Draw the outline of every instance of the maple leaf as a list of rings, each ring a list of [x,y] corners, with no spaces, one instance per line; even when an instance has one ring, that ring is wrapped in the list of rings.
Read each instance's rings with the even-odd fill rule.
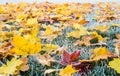
[[[43,44],[43,46],[42,50],[45,50],[46,52],[50,52],[54,50],[57,50],[58,46],[54,44]]]
[[[81,26],[80,26],[79,30],[76,30],[69,33],[67,33],[67,37],[73,36],[72,37],[78,38],[83,35],[87,34],[87,28],[85,28]],[[73,27],[78,28],[78,26],[75,26]]]
[[[91,56],[91,59],[96,60],[103,59],[107,59],[108,57],[112,57],[116,56],[104,47],[100,48],[96,48],[90,51],[94,54]]]
[[[38,25],[37,18],[32,18],[28,19],[25,25],[27,27],[35,27],[33,26]]]
[[[34,36],[28,36],[24,37],[16,35],[13,37],[13,38],[12,42],[11,42],[14,47],[15,48],[10,49],[13,50],[17,55],[21,55],[26,56],[30,54],[31,55],[39,52],[40,50],[41,52],[41,44],[39,38],[38,38]]]
[[[120,73],[120,59],[118,58],[114,58],[113,60],[109,62],[109,66],[115,70],[118,72],[116,73]]]
[[[10,61],[8,61],[6,65],[4,64],[3,63],[1,67],[0,68],[0,74],[7,74],[7,75],[11,74],[15,74],[16,70],[17,72],[17,67],[21,66],[22,62],[21,60],[14,58]]]
[[[51,57],[51,56],[47,54],[42,55],[38,54],[40,55],[36,56],[38,62],[44,66],[46,65],[49,66],[51,65],[51,62],[55,62],[55,59]]]
[[[62,76],[73,76],[71,75],[79,70],[77,70],[73,69],[72,66],[73,65],[69,65],[67,66],[63,69],[61,69],[59,75]]]
[[[66,65],[70,64],[78,59],[80,55],[80,51],[75,51],[70,54],[66,51],[63,51],[62,56],[62,61],[58,63],[65,65]]]

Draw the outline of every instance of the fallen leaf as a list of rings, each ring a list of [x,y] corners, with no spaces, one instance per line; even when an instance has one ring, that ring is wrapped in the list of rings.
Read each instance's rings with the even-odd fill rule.
[[[12,60],[7,62],[7,64],[2,64],[2,66],[0,68],[0,74],[7,74],[5,75],[13,74],[11,75],[16,74],[14,73],[18,70],[17,67],[21,66],[22,62],[21,60],[14,58]]]
[[[79,62],[76,62],[72,63],[72,65],[77,71],[78,69],[78,72],[80,75],[84,73],[86,73],[93,68],[92,62],[94,61],[92,60],[79,60]]]
[[[15,48],[10,49],[12,50],[18,55],[24,55],[22,56],[32,55],[41,51],[41,44],[39,38],[38,38],[34,36],[29,35],[24,37],[17,35],[16,34],[13,38],[12,42],[11,42],[14,47]]]
[[[43,44],[43,46],[42,50],[47,51],[45,52],[50,52],[54,50],[57,50],[58,46],[54,44]]]
[[[71,36],[76,38],[80,38],[80,36],[88,34],[87,33],[87,28],[80,26],[79,30],[76,30],[69,33],[67,33],[67,37],[71,37]],[[76,26],[75,28],[77,28]]]
[[[103,25],[101,26],[96,26],[94,29],[100,30],[101,32],[105,32],[111,27],[107,25]]]
[[[90,22],[88,21],[87,21],[84,19],[80,19],[79,22],[79,24],[85,24]]]
[[[22,64],[19,69],[22,71],[28,71],[30,68],[28,64],[28,58],[24,57],[21,59],[23,63]]]
[[[38,62],[44,66],[47,65],[47,66],[51,66],[51,62],[55,62],[56,60],[49,55],[48,54],[40,55],[40,54],[36,57]]]
[[[28,71],[30,69],[29,65],[25,64],[22,64],[20,67],[20,71]]]
[[[116,73],[120,73],[120,59],[118,58],[114,58],[113,60],[109,62],[109,66],[115,70],[116,71],[118,72]]]
[[[73,70],[72,65],[69,65],[67,66],[63,69],[61,69],[59,75],[62,76],[72,76],[73,72],[74,73],[79,71],[74,69]]]
[[[45,72],[45,74],[47,74],[57,71],[61,70],[59,69],[47,69]]]
[[[75,61],[79,58],[80,54],[80,51],[73,51],[70,55],[67,51],[63,51],[62,56],[62,61],[59,62],[59,63],[64,65],[68,65]]]
[[[98,40],[100,43],[103,39],[104,38],[95,31],[92,32],[89,32],[89,35],[93,35],[95,37],[93,38],[98,38]]]
[[[91,56],[92,61],[93,60],[94,60],[107,59],[109,57],[113,57],[115,55],[112,53],[104,47],[101,48],[96,48],[90,51],[94,54]]]
[[[88,36],[84,36],[80,39],[82,40],[78,40],[73,43],[76,45],[80,44],[78,45],[84,45],[89,46],[91,44],[90,41],[91,40],[95,37],[90,35]]]

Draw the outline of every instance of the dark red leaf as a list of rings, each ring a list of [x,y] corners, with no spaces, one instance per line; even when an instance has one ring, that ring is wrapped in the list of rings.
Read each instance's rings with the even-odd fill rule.
[[[63,65],[67,65],[71,64],[71,63],[76,61],[79,57],[80,55],[80,51],[75,51],[71,53],[73,54],[69,54],[67,51],[63,51],[62,56],[62,61],[60,62],[59,63]]]
[[[76,70],[80,70],[79,71],[80,76],[81,74],[86,73],[93,68],[93,66],[91,62],[74,62],[76,63],[72,63],[72,65]]]

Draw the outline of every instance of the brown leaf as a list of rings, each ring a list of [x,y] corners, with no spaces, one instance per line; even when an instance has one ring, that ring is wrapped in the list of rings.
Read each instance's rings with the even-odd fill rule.
[[[20,69],[22,71],[27,71],[31,68],[26,64],[25,66],[25,64],[21,66]]]

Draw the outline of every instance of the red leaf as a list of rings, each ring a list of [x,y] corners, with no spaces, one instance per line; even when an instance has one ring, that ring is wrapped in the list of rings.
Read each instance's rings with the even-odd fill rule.
[[[80,51],[74,51],[70,56],[71,62],[75,61],[78,57],[79,59],[80,53]]]
[[[80,51],[75,51],[71,53],[73,54],[69,54],[67,51],[63,51],[62,56],[62,61],[58,63],[65,65],[67,65],[71,64],[71,63],[76,61],[77,59],[77,57],[78,59],[80,55]]]

